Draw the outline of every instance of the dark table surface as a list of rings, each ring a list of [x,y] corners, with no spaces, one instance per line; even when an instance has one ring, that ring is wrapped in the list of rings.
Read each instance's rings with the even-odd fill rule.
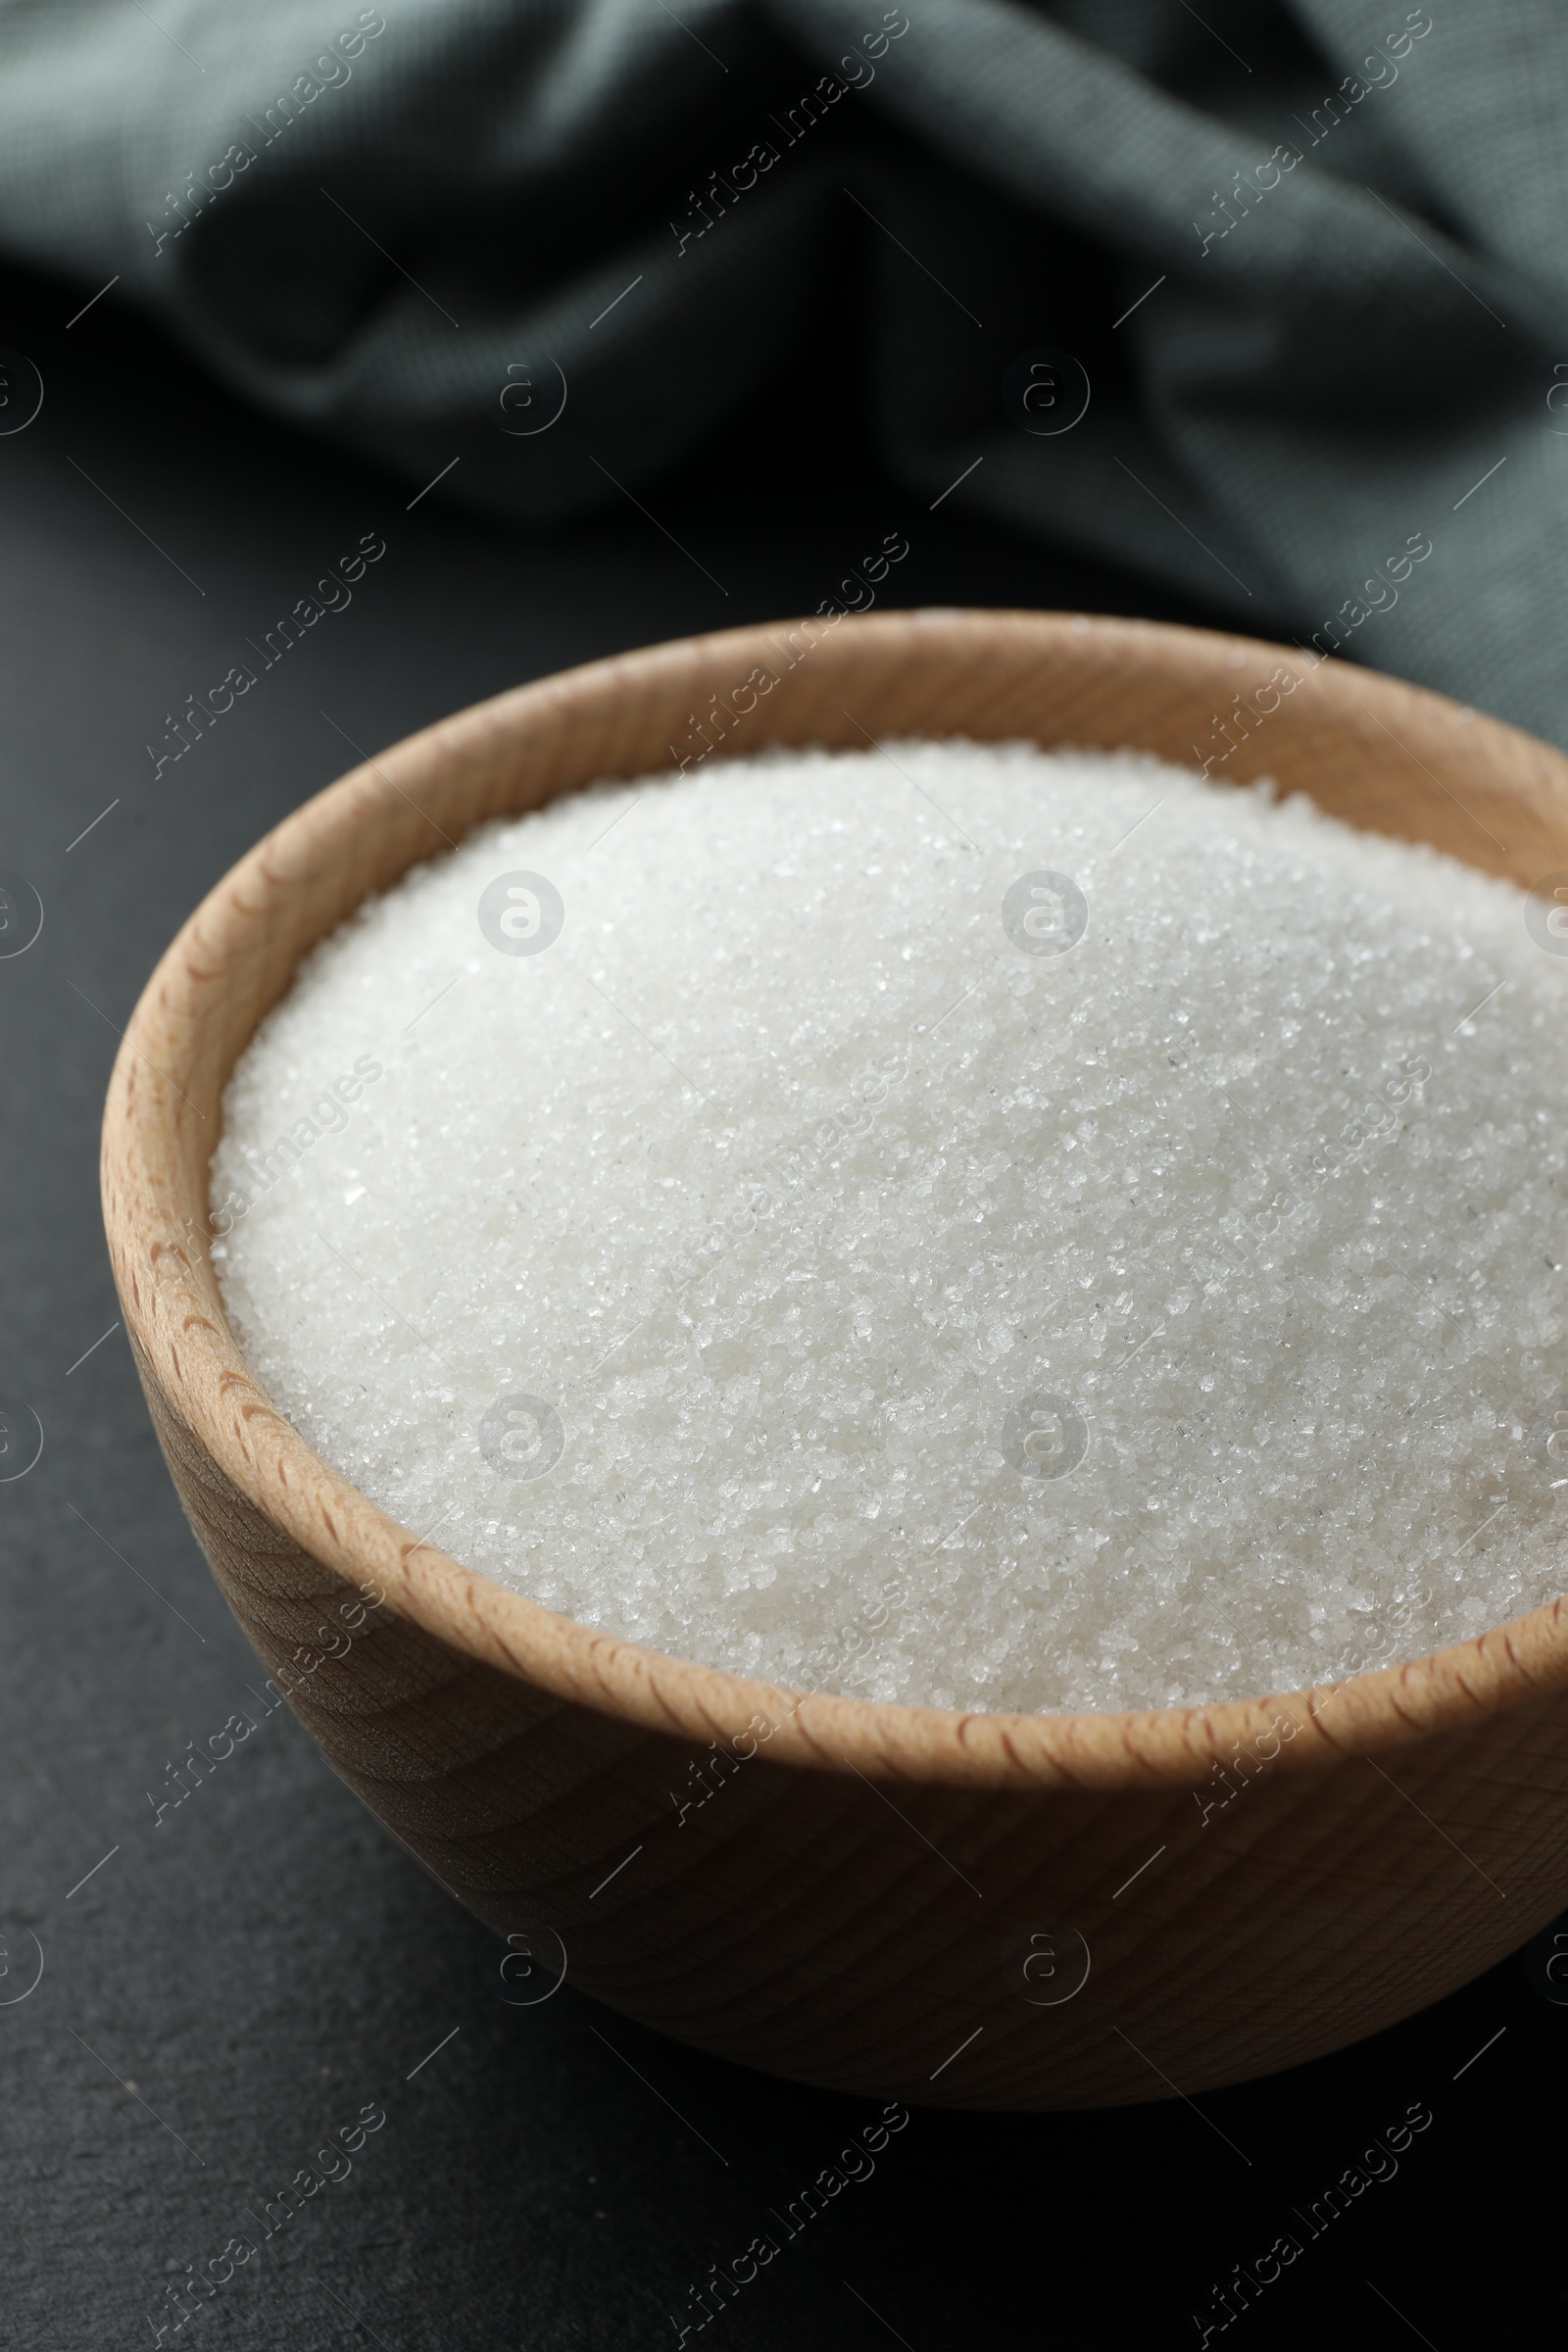
[[[0,1875],[0,2342],[34,2352],[155,2344],[176,2281],[261,2234],[250,2216],[368,2105],[385,2118],[339,2180],[263,2244],[179,2336],[240,2351],[374,2342],[391,2351],[675,2347],[690,2288],[837,2154],[860,2108],[693,2054],[603,2011],[570,1988],[530,2009],[502,2002],[485,1936],[379,1829],[282,1709],[213,1781],[158,1823],[149,1790],[261,1678],[177,1509],[117,1323],[97,1201],[96,1128],[118,1031],[177,922],[263,830],[370,749],[514,682],[645,641],[814,608],[859,552],[896,528],[910,539],[901,602],[1149,610],[1128,582],[968,524],[888,483],[857,419],[787,383],[696,470],[589,529],[530,541],[482,520],[242,409],[110,296],[68,327],[81,291],[14,273],[0,282],[0,342],[30,355],[47,386],[38,420],[1,442],[0,860],[42,895],[43,933],[0,972],[0,1392],[26,1401],[47,1433],[37,1467],[0,1490],[0,1702],[5,1838]],[[1568,2008],[1552,2003],[1538,1945],[1395,2032],[1295,2073],[1216,2095],[1112,2113],[1005,2118],[923,2112],[706,2334],[716,2345],[937,2351],[1007,2342],[1085,2347],[1200,2343],[1215,2290],[1290,2230],[1304,2249],[1236,2325],[1258,2341],[1438,2347],[1560,2339],[1567,2305],[1555,2256]],[[220,728],[156,781],[146,745],[368,529],[385,536],[387,557]],[[1292,2220],[1414,2105],[1433,2120],[1318,2237]],[[1432,1825],[1433,1872],[1472,1868]]]

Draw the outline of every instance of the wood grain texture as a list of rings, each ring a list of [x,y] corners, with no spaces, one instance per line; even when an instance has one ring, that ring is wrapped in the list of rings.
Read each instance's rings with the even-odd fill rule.
[[[362,901],[487,817],[522,811],[593,780],[667,769],[702,713],[720,753],[914,733],[1146,750],[1194,765],[1224,743],[1216,719],[1241,710],[1216,780],[1271,775],[1359,825],[1435,846],[1525,884],[1568,863],[1568,760],[1517,731],[1390,679],[1236,637],[1083,616],[939,612],[778,624],[655,648],[520,689],[430,728],[352,772],[263,840],[196,910],[150,979],[116,1064],[105,1117],[102,1188],[116,1280],[155,1425],[190,1520],[241,1627],[326,1756],[423,1866],[492,1926],[564,1940],[571,1982],[624,2012],[723,2056],[843,2090],[976,2108],[1084,2106],[1189,2093],[1295,2063],[1376,2031],[1461,1984],[1528,1937],[1568,1897],[1568,1628],[1560,1601],[1433,1656],[1311,1691],[1154,1713],[1008,1716],[871,1704],[787,1690],[658,1655],[554,1614],[469,1572],[383,1513],[312,1453],[250,1374],[228,1330],[207,1250],[207,1168],[232,1065],[305,953]],[[367,1591],[384,1595],[337,1658],[320,1656],[325,1612]],[[1240,1748],[1239,1795],[1205,1825],[1195,1792]],[[677,1824],[695,1760],[714,1793]]]

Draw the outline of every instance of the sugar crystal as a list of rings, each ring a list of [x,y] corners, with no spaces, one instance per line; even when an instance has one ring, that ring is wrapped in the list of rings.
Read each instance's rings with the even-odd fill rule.
[[[1265,787],[1220,788],[1150,758],[955,742],[708,763],[694,775],[600,786],[472,836],[365,907],[312,955],[234,1070],[212,1172],[216,1253],[232,1327],[257,1376],[314,1447],[418,1536],[551,1607],[668,1652],[815,1690],[979,1709],[1133,1708],[1285,1690],[1481,1632],[1568,1586],[1564,967],[1528,930],[1525,893],[1428,850],[1358,832]]]

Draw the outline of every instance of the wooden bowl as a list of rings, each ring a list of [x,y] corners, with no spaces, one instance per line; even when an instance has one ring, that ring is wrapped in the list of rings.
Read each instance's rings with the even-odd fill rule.
[[[1568,760],[1516,730],[1383,676],[1238,637],[1077,616],[934,611],[734,631],[597,663],[502,696],[411,738],[310,801],[248,855],[197,909],[158,966],[133,1015],[111,1081],[102,1148],[106,1223],[123,1313],[157,1431],[192,1526],[247,1637],[329,1760],[407,1848],[479,1917],[514,1936],[520,1997],[551,1988],[564,1943],[569,1980],[611,2006],[721,2056],[846,2092],[976,2108],[1073,2107],[1192,2093],[1301,2061],[1388,2026],[1486,1969],[1554,1915],[1568,1894],[1568,1630],[1558,1601],[1470,1642],[1335,1686],[1232,1703],[1141,1713],[972,1714],[804,1694],[660,1655],[540,1608],[419,1541],[312,1453],[245,1366],[207,1256],[207,1171],[229,1071],[306,952],[358,905],[480,820],[529,809],[594,779],[667,769],[681,755],[909,734],[1138,748],[1240,781],[1268,773],[1362,827],[1425,842],[1524,883],[1568,864]],[[716,1793],[678,1819],[696,1762]],[[1205,1817],[1219,1762],[1236,1795]]]

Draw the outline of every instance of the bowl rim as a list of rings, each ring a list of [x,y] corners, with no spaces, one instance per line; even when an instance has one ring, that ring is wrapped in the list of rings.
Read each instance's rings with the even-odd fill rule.
[[[525,744],[530,725],[602,708],[633,690],[740,675],[785,633],[823,624],[794,620],[679,639],[590,662],[514,688],[423,728],[353,768],[289,813],[227,871],[181,926],[143,989],[116,1058],[103,1119],[102,1167],[106,1230],[128,1333],[145,1385],[163,1391],[194,1439],[241,1496],[319,1562],[469,1661],[644,1729],[799,1768],[926,1785],[1045,1790],[1196,1787],[1238,1748],[1291,1775],[1465,1731],[1494,1714],[1548,1698],[1568,1682],[1568,1602],[1563,1597],[1428,1654],[1280,1693],[1148,1710],[1014,1713],[842,1698],[669,1656],[552,1610],[468,1568],[394,1519],[311,1449],[250,1372],[224,1316],[212,1262],[196,1238],[172,1145],[200,1039],[200,1000],[280,890],[291,887],[326,834],[341,840],[383,804],[392,769],[425,781],[481,746]],[[1568,814],[1568,759],[1531,736],[1400,680],[1251,638],[1168,624],[1068,613],[944,610],[849,615],[812,647],[853,667],[857,647],[964,656],[1020,633],[1038,656],[1066,658],[1090,636],[1120,658],[1235,668],[1237,651],[1286,666],[1309,691],[1318,725],[1347,725],[1369,705],[1402,711],[1406,724],[1470,719],[1498,758],[1521,764]],[[248,1035],[216,1081],[216,1102]],[[619,770],[600,767],[561,793]]]

